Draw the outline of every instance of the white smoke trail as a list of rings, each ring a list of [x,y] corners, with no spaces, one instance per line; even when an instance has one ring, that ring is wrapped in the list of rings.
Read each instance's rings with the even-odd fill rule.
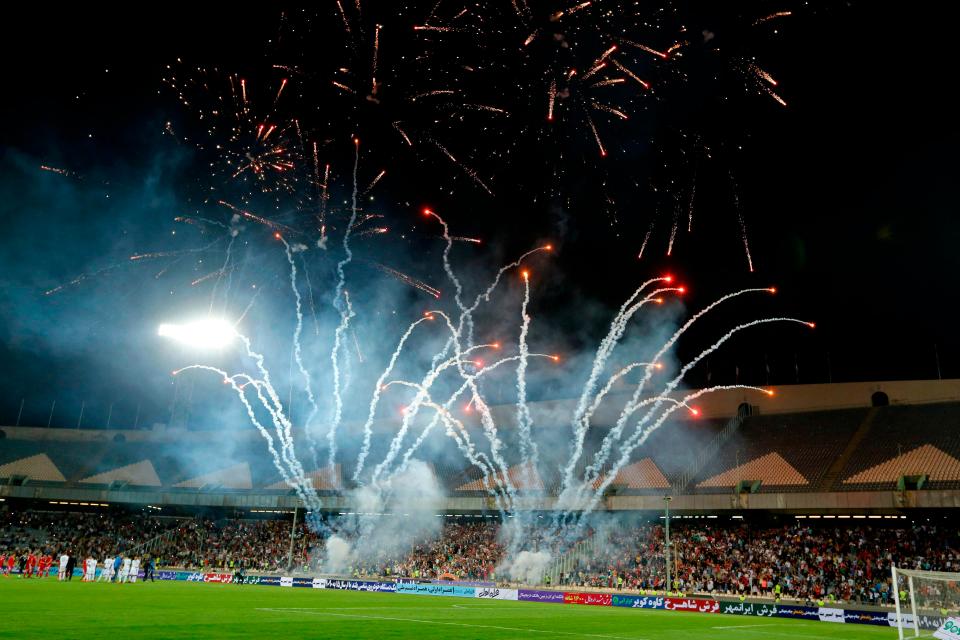
[[[430,209],[424,209],[425,214],[436,219],[442,225],[443,233],[443,237],[446,243],[442,256],[442,261],[446,275],[455,288],[455,294],[454,299],[458,309],[465,314],[467,310],[462,301],[462,296],[463,290],[462,285],[452,268],[450,261],[450,254],[453,244],[453,240],[449,232],[449,226],[443,218]]]
[[[589,418],[585,417],[589,402],[606,363],[626,329],[627,321],[648,301],[653,300],[660,289],[645,296],[638,304],[633,303],[647,287],[657,282],[670,282],[670,277],[652,278],[641,284],[623,304],[611,323],[610,329],[598,347],[588,379],[583,388],[573,416],[574,441],[570,458],[563,470],[560,492],[561,496],[570,486],[573,481],[574,471],[583,451],[583,447],[589,425]]]
[[[440,416],[438,414],[426,426],[416,440],[404,454],[402,461],[398,466],[398,470],[402,470],[412,455],[426,439],[433,427],[435,427]],[[473,374],[472,377],[478,378],[502,365],[519,360],[520,356],[516,355],[503,358],[487,366]],[[469,386],[465,381],[448,399],[442,406],[447,413]],[[527,357],[546,358],[554,359],[549,354],[531,353]],[[390,384],[403,384],[408,386],[414,384],[403,381],[395,381]],[[420,388],[417,384],[413,388]]]
[[[617,382],[634,369],[641,366],[650,367],[656,369],[661,369],[663,364],[656,362],[637,362],[627,365],[610,377],[608,381],[599,393],[595,397],[593,402],[585,414],[583,418],[588,424],[606,396]],[[590,483],[589,478],[594,476],[600,471],[595,462],[585,468],[584,477],[588,479],[584,482]],[[602,446],[608,446],[612,445],[613,441],[604,439]],[[605,460],[606,455],[600,457]]]
[[[454,356],[428,372],[419,386],[418,391],[414,398],[405,408],[400,428],[392,441],[386,456],[375,468],[372,475],[372,482],[376,483],[380,476],[392,463],[399,453],[404,440],[426,397],[428,391],[439,376],[446,370],[453,366],[462,367],[463,363],[463,357],[473,351],[493,346],[491,345],[479,345]],[[446,315],[441,312],[433,312],[440,315],[448,320]]]
[[[659,362],[685,332],[696,322],[722,303],[744,294],[759,292],[768,292],[772,290],[756,288],[742,290],[724,295],[695,314],[668,339],[652,359],[653,362]],[[614,426],[605,436],[601,449],[604,454],[609,451],[608,441],[615,441],[619,439],[629,417],[638,407],[639,399],[652,375],[653,369],[648,367],[629,401],[627,402]],[[606,459],[604,455],[595,459],[594,466],[600,468],[605,464]]]
[[[308,299],[314,326],[316,336],[320,335],[319,321],[318,321],[314,299],[314,293],[309,273],[306,262],[306,258],[301,254],[304,278],[307,286],[308,295]]]
[[[282,414],[282,409],[272,408],[267,397],[262,393],[265,386],[262,381],[251,379],[249,386],[253,386],[261,404],[270,414],[281,442],[281,455],[295,481],[294,487],[306,508],[307,519],[313,523],[319,522],[321,503],[313,486],[312,481],[305,473],[297,458],[292,440],[284,440],[282,427],[283,421],[278,414]]]
[[[678,386],[687,372],[708,355],[713,352],[740,331],[763,324],[779,322],[791,322],[811,326],[811,323],[794,318],[776,317],[756,320],[738,325],[726,333],[712,345],[703,351],[685,365],[673,380],[667,384],[657,403],[638,421],[635,432],[622,445],[622,453],[618,463],[611,468],[607,477],[597,490],[591,504],[595,505],[599,498],[636,448],[641,444],[682,404],[675,405],[667,410],[650,426],[643,430],[643,425],[651,420],[659,408],[663,398]],[[743,385],[728,385],[703,389],[684,397],[683,404],[707,392],[737,388],[748,388],[766,392],[760,388]]]
[[[586,488],[592,486],[599,476],[614,444],[619,441],[619,437],[623,433],[618,433],[616,438],[605,438],[602,443],[601,447],[595,455],[594,462],[587,466],[584,471],[583,482],[580,487],[581,492],[586,490]],[[666,403],[685,406],[685,402],[681,400],[677,400],[666,395],[657,395],[643,400],[637,404],[636,410],[649,405]]]
[[[607,394],[610,392],[617,382],[633,370],[641,366],[652,367],[655,369],[662,369],[662,364],[657,362],[634,362],[622,368],[608,379],[607,383],[595,397],[591,405],[584,414],[584,418],[588,423],[599,408]]]
[[[333,469],[336,458],[336,435],[342,416],[343,404],[339,364],[342,341],[353,315],[352,309],[348,306],[344,309],[340,309],[341,319],[335,332],[334,341],[330,356],[334,387],[333,391],[334,399],[333,413],[328,431],[328,466]],[[352,260],[353,254],[349,244],[351,232],[357,218],[357,205],[358,187],[357,176],[359,161],[359,139],[355,137],[355,160],[353,170],[353,182],[351,206],[351,215],[345,229],[342,244],[345,255],[336,265],[338,280],[335,291],[334,300],[335,305],[339,304],[344,291],[345,283],[345,273],[344,269]]]
[[[260,396],[262,387],[267,393],[268,401],[262,398],[262,403],[271,416],[282,445],[281,450],[283,458],[292,472],[309,490],[308,494],[313,498],[315,503],[319,505],[319,500],[316,496],[311,480],[306,475],[295,453],[292,435],[292,424],[284,413],[282,403],[271,382],[269,372],[265,365],[263,355],[253,351],[250,339],[236,331],[235,336],[244,344],[247,356],[254,360],[262,379],[254,386]],[[308,506],[308,510],[314,510]]]
[[[653,367],[647,367],[632,396],[624,406],[615,424],[605,436],[591,466],[593,470],[602,469],[605,464],[613,443],[619,440],[629,418],[641,405],[640,398],[653,373]],[[733,292],[722,296],[696,313],[669,338],[652,358],[652,362],[660,362],[666,353],[691,326],[719,305],[729,300],[748,293],[763,292],[772,293],[774,289],[764,288],[754,288]],[[558,506],[562,508],[555,516],[555,523],[569,516],[573,509],[573,505],[567,505],[574,491],[579,497],[586,488],[583,484],[576,487],[566,482],[561,491]],[[568,466],[571,475],[577,461],[572,459]],[[579,498],[575,498],[574,504],[579,503]]]
[[[363,426],[363,436],[361,448],[352,478],[355,483],[359,483],[359,479],[364,467],[365,461],[369,453],[372,436],[372,426],[381,394],[384,388],[384,383],[393,370],[405,344],[416,327],[423,322],[432,321],[433,317],[429,313],[422,318],[412,323],[401,337],[396,348],[392,354],[388,364],[377,380],[369,406],[367,419]]]
[[[293,335],[293,355],[300,373],[304,380],[304,389],[311,408],[303,427],[308,443],[314,466],[318,468],[317,459],[316,442],[313,436],[312,429],[313,420],[320,411],[313,393],[311,376],[302,359],[302,349],[300,340],[303,324],[302,304],[301,295],[296,283],[297,270],[291,249],[286,240],[279,233],[275,236],[283,243],[286,257],[290,266],[290,280],[291,288],[295,298],[296,323]]]
[[[699,397],[713,392],[736,389],[752,389],[760,391],[765,391],[761,388],[744,385],[719,385],[713,387],[705,388],[684,396],[681,401],[677,401],[666,411],[645,431],[638,437],[625,442],[620,458],[611,468],[602,482],[597,486],[596,490],[582,510],[577,521],[577,528],[582,527],[586,519],[595,508],[602,498],[604,492],[616,478],[620,470],[628,463],[634,451],[646,441],[650,434],[662,425],[674,411],[680,408],[689,406],[689,402]]]
[[[500,469],[504,478],[504,483],[511,502],[515,499],[516,489],[509,475],[509,468],[500,451],[504,444],[499,437],[497,427],[490,410],[480,393],[476,380],[469,376],[464,369],[460,341],[459,343],[460,333],[454,329],[447,315],[441,315],[444,319],[454,336],[453,345],[455,352],[455,361],[460,377],[466,381],[472,395],[472,401],[478,412],[484,434],[488,441],[490,448],[490,456]]]
[[[522,321],[519,340],[519,362],[517,368],[517,422],[519,433],[522,465],[521,469],[524,476],[524,484],[528,487],[532,485],[532,474],[538,468],[539,458],[539,451],[531,433],[532,423],[532,418],[527,401],[526,375],[529,353],[527,341],[531,318],[528,312],[528,307],[530,300],[529,274],[525,270],[523,274],[524,286],[524,296],[521,309],[521,315]]]
[[[442,420],[447,428],[446,434],[453,439],[468,461],[481,470],[483,478],[483,484],[486,490],[494,499],[502,516],[506,513],[506,508],[503,503],[505,494],[496,490],[502,488],[502,484],[492,464],[487,456],[481,452],[477,452],[466,428],[461,421],[450,414],[448,406],[440,406],[431,399],[428,392],[419,384],[405,381],[395,381],[391,383],[412,388],[422,392],[426,397],[422,404],[436,411],[436,417]],[[409,451],[403,462],[393,474],[387,478],[386,483],[390,484],[396,475],[404,473],[407,469],[409,458],[416,446],[415,444]]]
[[[542,251],[549,252],[553,251],[553,246],[549,244],[527,251],[514,261],[502,266],[497,272],[490,285],[482,292],[476,296],[473,302],[466,310],[465,315],[472,318],[472,313],[478,308],[481,303],[488,303],[493,292],[499,284],[504,274],[508,271],[521,265],[525,259],[532,255]],[[472,320],[466,327],[467,331],[466,346],[470,346],[474,343],[473,325]],[[465,320],[461,317],[458,327],[458,332],[463,333]]]
[[[275,466],[288,486],[293,488],[312,514],[319,514],[320,503],[308,478],[304,478],[302,474],[297,472],[297,468],[291,468],[288,457],[276,450],[273,437],[258,419],[253,408],[244,392],[245,386],[253,386],[261,403],[273,419],[275,415],[271,408],[269,400],[262,394],[263,381],[255,379],[245,374],[238,374],[231,376],[221,369],[212,366],[196,364],[185,367],[174,372],[174,376],[186,370],[194,369],[210,371],[222,376],[225,384],[230,384],[232,389],[236,391],[247,412],[248,417],[266,442]],[[283,435],[281,425],[274,419],[274,426],[279,438],[283,441]],[[243,385],[237,385],[236,378],[247,379],[247,383]]]
[[[214,305],[216,301],[217,292],[220,282],[224,276],[228,274],[227,268],[230,263],[232,255],[232,248],[237,235],[236,230],[230,229],[230,240],[227,245],[225,259],[218,276],[215,280],[212,288],[208,310],[208,314],[212,314]],[[226,304],[228,291],[224,291],[224,303]]]

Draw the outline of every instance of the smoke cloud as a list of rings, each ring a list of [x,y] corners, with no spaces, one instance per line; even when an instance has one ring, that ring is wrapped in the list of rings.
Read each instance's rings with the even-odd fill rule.
[[[535,584],[539,583],[551,559],[551,554],[545,551],[522,551],[497,568],[497,573],[505,575],[518,582],[525,584]]]
[[[405,468],[380,485],[366,485],[350,492],[351,502],[357,510],[338,521],[334,526],[334,534],[327,542],[323,566],[323,572],[334,574],[349,573],[356,565],[396,558],[410,551],[417,542],[435,537],[440,533],[444,519],[437,514],[443,509],[445,494],[429,464],[414,458]]]

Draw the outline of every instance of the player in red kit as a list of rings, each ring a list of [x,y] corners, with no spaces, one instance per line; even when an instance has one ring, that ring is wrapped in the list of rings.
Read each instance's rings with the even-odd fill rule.
[[[8,555],[7,559],[6,576],[10,577],[15,565],[17,560],[16,555],[13,551]]]
[[[31,578],[37,566],[38,557],[31,550],[28,554],[26,563],[25,572],[25,578]]]

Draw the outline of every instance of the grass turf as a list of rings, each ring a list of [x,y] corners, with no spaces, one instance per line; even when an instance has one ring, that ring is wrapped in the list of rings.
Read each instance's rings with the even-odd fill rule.
[[[826,639],[836,638],[869,640],[894,637],[895,629],[768,618],[567,605],[291,588],[167,582],[121,585],[110,584],[0,578],[0,638],[119,638],[337,638],[416,638],[420,640],[491,640],[525,638],[640,640]]]

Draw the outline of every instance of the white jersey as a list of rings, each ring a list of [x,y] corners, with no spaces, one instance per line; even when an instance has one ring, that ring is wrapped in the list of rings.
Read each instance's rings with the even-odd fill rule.
[[[137,580],[140,569],[140,559],[134,559],[131,563],[130,570],[130,574],[129,578],[131,582],[136,582]]]
[[[128,581],[131,564],[131,558],[123,558],[123,560],[120,571],[120,575],[119,577],[121,582],[125,582]]]
[[[87,558],[85,562],[85,568],[84,581],[87,581],[91,582],[95,580],[97,561],[92,558]]]
[[[113,558],[105,558],[103,562],[103,568],[100,575],[98,580],[110,581],[112,574]]]
[[[66,553],[60,556],[59,563],[59,567],[58,580],[64,580],[66,576],[67,569],[67,565],[69,561],[69,557]]]

